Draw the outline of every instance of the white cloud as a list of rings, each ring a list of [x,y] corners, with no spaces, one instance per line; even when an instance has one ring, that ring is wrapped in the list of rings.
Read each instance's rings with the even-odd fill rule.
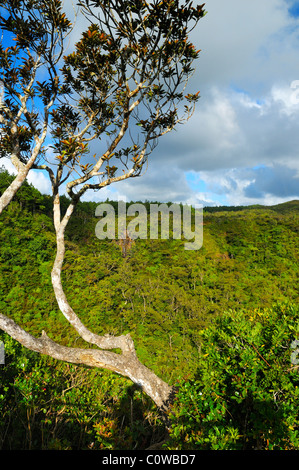
[[[259,202],[267,204],[274,200],[299,197],[299,185],[294,177],[299,171],[299,135],[297,131],[299,120],[299,105],[292,101],[292,89],[288,86],[280,87],[275,85],[258,101],[246,93],[230,89],[223,91],[214,87],[201,103],[199,109],[188,124],[164,138],[149,160],[149,169],[141,178],[131,179],[114,186],[115,192],[110,199],[118,195],[119,190],[130,200],[152,200],[196,203],[197,202],[222,204],[225,202],[234,205]],[[292,188],[293,192],[286,195],[277,193],[275,184],[279,185],[279,175],[283,176],[283,184]],[[185,176],[191,172],[197,176],[198,190],[195,184],[191,185]],[[256,167],[263,166],[269,170],[263,174],[257,171]],[[202,190],[201,182],[205,183],[206,188]]]
[[[0,161],[0,166],[2,166],[11,174],[17,174],[17,172],[14,166],[8,158],[2,158]]]
[[[35,170],[31,170],[28,175],[27,178],[28,183],[33,185],[35,187],[43,194],[49,194],[51,190],[51,185],[49,180],[47,176],[40,171]],[[14,166],[8,158],[4,158],[0,160],[0,165],[2,166],[11,174],[17,175],[17,172]]]
[[[298,151],[299,147],[299,78],[298,59],[299,37],[299,18],[291,15],[288,10],[294,3],[290,0],[252,0],[248,3],[237,0],[206,0],[207,16],[201,20],[192,37],[197,47],[202,49],[195,73],[190,84],[191,91],[201,90],[201,97],[195,114],[187,124],[161,139],[157,148],[150,157],[148,171],[140,178],[128,180],[95,193],[84,194],[84,200],[118,199],[122,196],[129,200],[173,201],[177,202],[204,201],[208,204],[221,204],[272,203],[299,196],[296,177],[299,173]],[[33,183],[43,190],[47,190],[46,176],[38,177],[34,173],[31,177]],[[71,36],[72,42],[77,41],[84,23],[80,19]],[[191,172],[198,177],[197,184],[191,184],[188,178]]]
[[[299,103],[298,94],[298,90],[295,89],[298,88],[297,80],[290,83],[289,87],[279,87],[274,85],[271,92],[273,102],[280,104],[280,111],[283,115],[290,116],[294,115],[294,114],[298,116]],[[295,82],[294,86],[291,85]]]
[[[31,170],[28,175],[27,178],[28,183],[32,184],[35,187],[43,194],[50,194],[51,190],[51,186],[50,181],[47,175],[48,174],[43,173],[43,172],[35,170]]]
[[[206,7],[208,14],[200,23],[193,35],[202,51],[196,76],[202,91],[206,91],[210,85],[217,85],[228,86],[232,83],[237,83],[241,88],[245,88],[249,91],[264,90],[272,81],[289,79],[288,74],[290,70],[297,74],[297,52],[298,40],[296,29],[299,22],[288,14],[288,4],[283,0],[252,0],[248,2],[242,2],[238,0],[228,0],[224,2],[220,0],[206,0]],[[286,67],[280,65],[287,63]],[[299,78],[295,76],[291,79]]]

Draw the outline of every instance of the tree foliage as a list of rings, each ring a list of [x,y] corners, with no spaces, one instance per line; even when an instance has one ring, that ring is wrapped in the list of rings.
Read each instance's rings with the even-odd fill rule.
[[[78,177],[67,184],[68,195],[74,200],[88,189],[97,189],[129,177],[139,176],[148,156],[156,144],[158,138],[170,131],[179,123],[191,117],[200,92],[184,94],[184,89],[194,69],[193,63],[200,53],[189,40],[190,32],[204,15],[204,5],[193,7],[189,0],[181,5],[176,1],[151,2],[110,1],[79,2],[84,14],[90,21],[90,26],[75,46],[74,52],[65,56],[62,71],[65,89],[69,91],[68,99],[52,113],[55,126],[52,136],[54,140],[53,149],[61,169],[76,170]],[[108,146],[101,146],[102,152],[94,155],[95,162],[84,158],[90,141],[106,136]],[[75,97],[76,106],[70,101],[69,96]],[[124,140],[128,130],[131,137]],[[100,181],[95,182],[95,175]]]
[[[70,24],[62,11],[61,2],[57,0],[40,3],[34,0],[24,2],[19,0],[8,1],[2,0],[0,4],[1,9],[0,24],[2,31],[2,40],[0,45],[1,97],[1,156],[9,156],[14,155],[23,163],[27,162],[30,158],[37,142],[48,126],[50,110],[56,99],[62,92],[59,80],[58,64],[62,54],[64,37],[69,30]],[[42,106],[37,106],[36,99],[40,99]],[[41,147],[37,150],[41,153]]]

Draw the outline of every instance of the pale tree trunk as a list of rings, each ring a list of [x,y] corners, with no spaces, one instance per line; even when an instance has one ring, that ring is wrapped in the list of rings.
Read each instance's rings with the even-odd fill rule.
[[[10,159],[13,164],[17,170],[17,175],[10,185],[3,193],[0,197],[0,214],[7,207],[14,197],[17,192],[21,187],[27,177],[29,172],[34,165],[41,150],[43,144],[45,140],[47,133],[47,119],[44,124],[44,130],[41,137],[36,137],[35,140],[36,144],[30,158],[26,164],[22,163],[19,158],[18,153],[19,153],[18,149],[11,155]]]
[[[130,378],[133,382],[141,387],[153,400],[160,407],[164,406],[169,398],[171,391],[171,387],[154,374],[151,370],[146,367],[138,360],[132,338],[128,335],[114,336],[110,335],[100,336],[92,332],[84,326],[69,304],[63,289],[61,278],[61,273],[65,252],[64,233],[68,222],[76,206],[71,202],[62,220],[60,220],[60,204],[59,195],[57,194],[54,199],[53,209],[54,213],[54,223],[56,234],[57,251],[51,275],[53,287],[57,302],[60,310],[68,321],[85,341],[91,344],[98,346],[103,351],[97,351],[97,360],[100,360],[101,364],[96,366],[112,370],[122,375]],[[122,354],[118,354],[103,350],[110,350],[112,349],[120,349]]]
[[[13,198],[24,182],[28,174],[30,169],[33,165],[34,161],[30,164],[24,165],[18,170],[18,174],[10,185],[3,193],[0,198],[0,214],[1,214],[3,210],[7,207],[12,200]]]
[[[85,349],[66,347],[61,345],[51,340],[44,331],[39,339],[34,337],[23,329],[12,320],[1,314],[0,315],[0,328],[6,332],[13,338],[27,348],[42,354],[50,356],[56,359],[71,363],[82,364],[87,366],[107,369],[119,374],[130,379],[142,389],[155,403],[162,410],[167,408],[168,402],[172,390],[170,386],[158,377],[149,369],[138,361],[135,351],[118,354],[109,351],[105,351],[98,349]],[[126,341],[130,337],[123,337]]]
[[[3,193],[0,198],[0,214],[9,204],[26,179],[31,168],[34,166],[43,144],[47,135],[48,115],[45,119],[43,132],[40,137],[35,136],[35,146],[33,150],[30,158],[26,164],[22,163],[19,158],[19,149],[17,145],[15,149],[10,158],[11,161],[17,170],[17,175],[13,181],[7,189]],[[53,104],[50,102],[49,107]]]

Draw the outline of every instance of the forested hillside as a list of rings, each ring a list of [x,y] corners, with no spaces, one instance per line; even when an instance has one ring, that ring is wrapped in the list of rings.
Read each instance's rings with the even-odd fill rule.
[[[217,331],[224,331],[229,344],[233,338],[251,334],[265,312],[270,326],[280,325],[285,335],[283,367],[290,367],[290,342],[295,338],[298,316],[299,200],[270,207],[263,206],[204,208],[203,247],[197,251],[184,250],[183,240],[135,240],[124,258],[119,244],[113,240],[99,240],[95,235],[95,202],[80,202],[67,230],[67,249],[64,267],[64,286],[71,305],[86,326],[98,333],[131,334],[140,360],[172,385],[182,384],[181,403],[187,402],[194,418],[194,402],[188,403],[188,385],[202,380],[212,389],[224,379],[218,355],[209,365],[211,372],[215,366],[215,377],[220,377],[213,385],[204,373],[199,380],[200,367],[211,354],[207,345],[217,343]],[[165,439],[164,426],[154,405],[127,380],[107,372],[63,364],[27,351],[1,332],[0,338],[5,344],[6,357],[5,365],[0,365],[0,448],[81,448],[122,449],[145,448]],[[44,329],[49,336],[62,344],[84,347],[84,343],[59,312],[51,285],[50,273],[55,252],[55,237],[53,227],[51,201],[26,182],[0,218],[1,247],[0,252],[0,310],[37,337]],[[201,429],[195,419],[194,430],[184,431],[179,412],[174,410],[175,422],[171,436],[173,448],[214,448],[217,434],[213,426],[213,436]],[[254,437],[247,438],[245,431],[226,431],[238,428],[237,421],[228,422],[222,412],[227,403],[218,414],[222,421],[218,442],[223,442],[223,448],[231,448],[237,443],[243,446],[270,445],[269,423]],[[297,438],[282,433],[278,446],[296,447]],[[3,170],[0,174],[0,194],[13,177]],[[258,364],[265,367],[269,361],[254,342],[262,359]],[[297,437],[296,423],[298,410],[293,422],[289,424]],[[200,416],[207,416],[206,408],[213,409],[211,404],[200,410]],[[261,328],[255,338],[258,343],[263,337]],[[224,368],[228,374],[237,363]],[[227,318],[235,319],[236,333],[231,323]],[[295,371],[291,386],[297,387]],[[223,348],[223,352],[229,360],[229,349]],[[278,368],[280,357],[272,358]],[[269,350],[274,351],[273,342],[268,342]],[[268,378],[270,390],[274,387],[272,380]],[[254,364],[255,359],[249,355],[248,360]]]

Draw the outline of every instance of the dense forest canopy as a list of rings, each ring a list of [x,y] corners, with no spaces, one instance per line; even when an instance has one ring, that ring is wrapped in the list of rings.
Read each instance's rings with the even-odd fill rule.
[[[97,202],[81,202],[78,206],[66,233],[66,258],[63,273],[66,283],[68,295],[75,307],[80,309],[84,323],[102,334],[122,334],[130,332],[137,346],[137,354],[143,362],[175,386],[180,379],[185,384],[196,379],[208,343],[202,338],[225,312],[234,312],[237,330],[246,316],[258,318],[256,311],[270,311],[280,305],[298,305],[298,258],[299,200],[271,207],[204,208],[204,245],[198,252],[184,250],[182,240],[135,240],[125,258],[117,240],[99,240],[95,235]],[[3,413],[1,432],[2,445],[13,447],[13,435],[17,446],[30,446],[87,447],[92,441],[99,448],[126,448],[132,442],[145,447],[164,438],[163,422],[154,424],[153,405],[138,391],[126,394],[133,387],[127,380],[104,372],[94,372],[74,367],[70,369],[52,360],[41,359],[10,342],[1,334],[6,343],[6,367],[1,366],[2,382],[0,394]],[[0,308],[32,334],[39,336],[44,328],[52,339],[66,345],[84,343],[66,321],[57,307],[51,285],[50,276],[55,240],[50,197],[39,193],[33,186],[26,182],[1,217]],[[296,337],[297,320],[294,311],[285,322],[291,329],[285,347],[286,360],[290,368],[291,341]],[[0,192],[9,184],[12,176],[2,169],[0,176]],[[68,400],[77,400],[79,396],[82,407],[70,412]],[[72,381],[71,392],[65,392],[66,399],[60,398],[64,385]],[[31,410],[26,424],[19,424],[25,411]],[[99,403],[86,410],[95,393]],[[134,424],[130,424],[129,409],[132,404],[134,413]],[[33,426],[36,441],[28,435],[28,425]],[[110,415],[101,408],[106,399],[109,403]],[[141,426],[143,443],[138,437],[135,426]],[[18,435],[11,427],[10,420],[19,426]],[[42,445],[38,426],[42,427],[45,437]],[[8,397],[12,386],[16,387],[17,395]],[[76,437],[72,439],[69,429],[77,429]],[[184,438],[180,431],[174,441],[180,438],[183,446]],[[78,413],[83,412],[87,414],[81,423]],[[54,432],[53,418],[57,420],[57,432]],[[209,367],[212,371],[217,364],[216,359]],[[64,441],[61,436],[64,430],[67,436]],[[101,399],[97,389],[101,383]],[[230,427],[224,421],[223,428]],[[45,385],[40,388],[39,380]]]

